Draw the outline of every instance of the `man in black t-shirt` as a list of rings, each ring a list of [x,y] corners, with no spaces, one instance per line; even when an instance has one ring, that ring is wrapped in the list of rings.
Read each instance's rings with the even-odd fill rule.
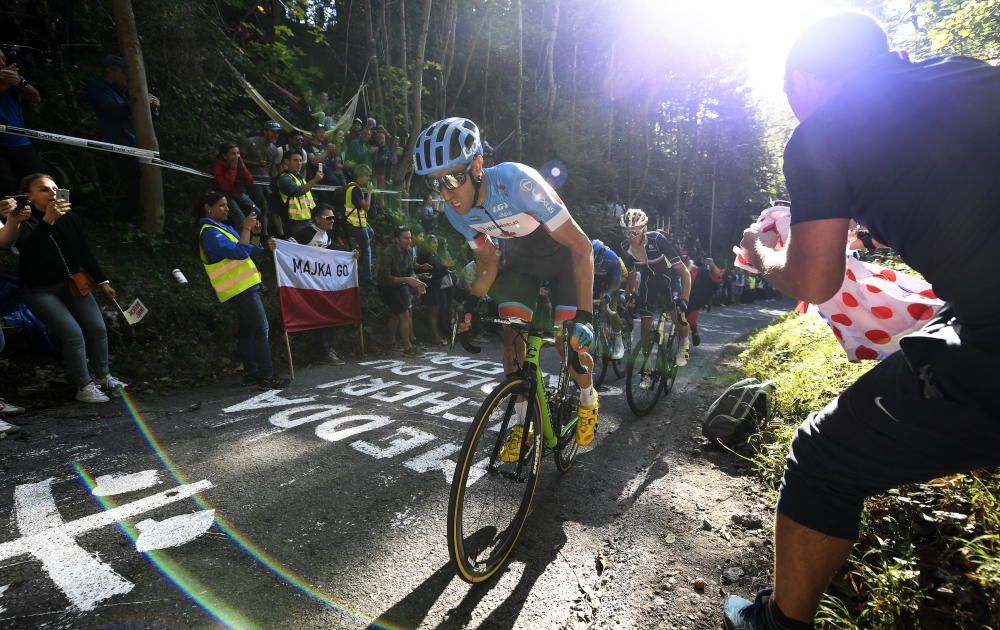
[[[857,306],[845,281],[845,247],[850,219],[869,227],[876,240],[894,248],[908,264],[925,276],[948,305],[921,330],[900,340],[901,350],[881,362],[826,407],[803,422],[792,444],[779,491],[775,529],[775,589],[759,593],[755,603],[731,596],[724,607],[726,628],[809,628],[828,581],[850,553],[865,498],[903,484],[1000,463],[1000,308],[998,275],[986,273],[969,278],[969,270],[990,269],[1000,226],[1000,69],[969,58],[946,58],[914,63],[889,50],[886,34],[871,17],[858,13],[842,13],[821,20],[806,30],[791,48],[786,67],[784,91],[800,124],[785,147],[784,166],[792,213],[790,236],[783,250],[774,250],[774,232],[745,231],[742,244],[773,287],[792,297],[814,303],[824,303],[839,291],[848,313]],[[868,337],[876,344],[884,335],[872,334]],[[909,315],[918,319],[926,316],[914,310]]]

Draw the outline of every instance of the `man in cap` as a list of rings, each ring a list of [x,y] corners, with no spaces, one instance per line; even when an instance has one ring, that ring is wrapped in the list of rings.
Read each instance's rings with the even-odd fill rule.
[[[136,133],[133,125],[127,88],[126,64],[120,56],[110,55],[104,58],[102,65],[102,76],[91,81],[88,87],[88,96],[98,120],[100,138],[106,142],[132,147],[137,147]],[[118,154],[112,154],[114,169],[120,183],[122,194],[116,213],[117,218],[130,219],[139,213],[139,171],[137,158]],[[159,117],[160,102],[156,96],[149,94],[148,99],[152,118],[155,122]]]

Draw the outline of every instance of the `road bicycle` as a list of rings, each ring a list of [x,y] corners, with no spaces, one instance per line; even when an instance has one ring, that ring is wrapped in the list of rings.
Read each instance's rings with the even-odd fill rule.
[[[626,378],[626,398],[629,408],[638,416],[644,416],[652,410],[661,396],[669,394],[675,381],[678,369],[677,360],[681,339],[676,329],[672,314],[676,307],[672,303],[660,311],[651,332],[640,332],[640,338],[634,345],[632,353],[629,357]]]
[[[562,350],[560,370],[548,387],[538,362],[542,347],[556,342],[553,329],[543,330],[516,318],[477,317],[477,321],[512,326],[527,345],[523,362],[486,397],[472,421],[459,455],[450,493],[447,530],[449,554],[458,575],[468,583],[480,583],[489,579],[502,568],[518,540],[530,511],[544,455],[552,453],[559,472],[570,471],[579,448],[575,438],[577,390],[571,390],[570,361],[577,372],[586,373],[575,352],[569,349],[568,334],[559,335]],[[519,452],[509,453],[503,448],[509,437],[519,429],[521,437]],[[469,352],[478,353],[481,349],[471,345],[469,333],[462,333],[457,338]]]
[[[621,331],[625,352],[623,359],[612,359],[615,342],[615,335],[606,315],[606,308],[603,300],[593,300],[594,318],[593,324],[595,335],[594,344],[591,349],[591,354],[595,357],[595,361],[600,360],[599,372],[595,363],[595,375],[594,384],[595,388],[600,388],[604,383],[610,366],[619,380],[626,375],[626,359],[630,356],[632,348],[633,320],[631,314],[623,301],[619,300],[617,310],[621,319]]]

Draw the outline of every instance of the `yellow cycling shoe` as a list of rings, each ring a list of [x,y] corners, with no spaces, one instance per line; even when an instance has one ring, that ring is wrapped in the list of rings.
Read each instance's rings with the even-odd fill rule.
[[[576,438],[577,444],[581,446],[589,446],[594,440],[599,419],[598,415],[599,401],[599,397],[596,389],[594,393],[595,399],[593,405],[589,407],[579,406],[577,411]]]
[[[522,440],[523,430],[522,425],[517,425],[511,431],[499,454],[501,461],[509,463],[517,462],[520,457],[520,449]],[[529,431],[528,443],[531,443],[533,439],[533,431]]]

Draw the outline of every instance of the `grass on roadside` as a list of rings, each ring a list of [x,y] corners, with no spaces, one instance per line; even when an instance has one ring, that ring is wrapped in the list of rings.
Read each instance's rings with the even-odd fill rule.
[[[996,627],[1000,624],[1000,471],[978,471],[900,488],[868,501],[863,519],[861,535],[853,555],[821,604],[816,623],[825,628]],[[774,495],[784,467],[786,452],[797,427],[810,412],[819,410],[876,363],[849,363],[843,350],[820,317],[789,314],[752,336],[740,358],[743,372],[762,380],[773,379],[778,383],[773,399],[774,420],[752,439],[758,475]]]

